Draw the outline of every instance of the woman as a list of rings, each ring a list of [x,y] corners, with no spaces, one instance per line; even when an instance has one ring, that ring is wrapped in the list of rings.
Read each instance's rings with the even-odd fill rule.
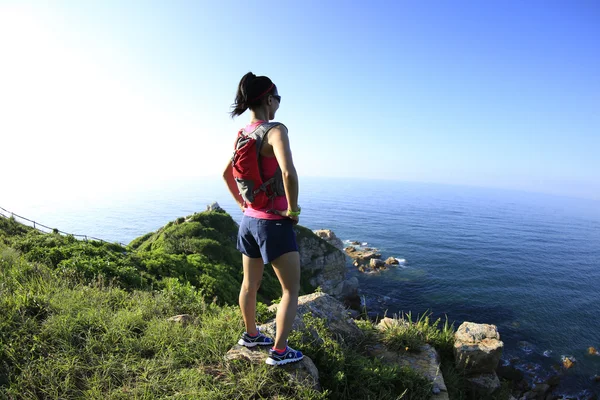
[[[293,163],[288,137],[287,128],[281,124],[272,124],[261,126],[274,118],[281,101],[277,88],[268,77],[255,75],[249,71],[240,81],[231,114],[232,119],[250,109],[250,122],[244,129],[244,133],[251,133],[259,129],[266,133],[259,151],[259,169],[265,182],[280,172],[283,183],[283,190],[270,200],[268,208],[254,209],[245,203],[233,175],[232,162],[228,163],[223,176],[232,195],[244,213],[238,233],[237,247],[242,254],[244,276],[239,297],[239,302],[246,329],[238,343],[245,346],[267,345],[271,346],[266,363],[270,365],[279,365],[302,360],[302,353],[287,346],[287,339],[296,315],[300,282],[300,260],[293,225],[299,222],[300,208],[298,204],[298,178]],[[271,263],[282,287],[282,296],[276,317],[276,336],[274,340],[262,334],[256,327],[256,297],[262,278],[264,267],[266,263]]]

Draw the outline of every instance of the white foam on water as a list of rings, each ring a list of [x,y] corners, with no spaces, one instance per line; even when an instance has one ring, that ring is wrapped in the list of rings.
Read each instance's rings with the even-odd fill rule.
[[[552,351],[550,350],[545,350],[543,353],[544,356],[547,357],[551,357]]]

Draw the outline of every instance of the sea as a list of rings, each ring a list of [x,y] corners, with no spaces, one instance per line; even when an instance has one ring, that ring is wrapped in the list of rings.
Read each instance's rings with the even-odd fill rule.
[[[303,178],[300,183],[301,224],[311,229],[331,229],[344,242],[359,241],[363,246],[377,248],[384,258],[393,257],[404,260],[401,264],[379,273],[361,274],[348,260],[348,275],[358,277],[363,304],[371,314],[401,315],[410,312],[413,318],[425,314],[454,323],[455,328],[465,321],[497,325],[504,345],[503,362],[518,367],[533,384],[557,373],[562,381],[554,393],[565,398],[589,398],[600,393],[600,385],[593,377],[600,375],[600,356],[588,354],[590,346],[600,350],[600,201],[518,191],[435,184],[347,178]],[[205,210],[208,204],[217,202],[239,222],[241,214],[220,178],[196,177],[156,181],[130,190],[102,191],[86,196],[60,196],[60,189],[50,196],[43,192],[19,197],[20,189],[12,187],[11,193],[0,193],[0,207],[26,218],[62,231],[126,244],[135,238],[158,228],[177,218]],[[565,356],[576,362],[569,370],[562,367]]]

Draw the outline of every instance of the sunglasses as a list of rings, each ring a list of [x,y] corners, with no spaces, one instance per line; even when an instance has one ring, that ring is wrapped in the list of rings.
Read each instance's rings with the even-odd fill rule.
[[[281,101],[281,96],[279,95],[272,95],[272,97],[274,97],[278,102],[279,104]]]

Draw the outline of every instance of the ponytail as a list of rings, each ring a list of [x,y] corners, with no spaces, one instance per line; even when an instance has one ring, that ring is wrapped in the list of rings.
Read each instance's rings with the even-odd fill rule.
[[[240,81],[236,95],[234,104],[232,106],[231,117],[233,118],[242,114],[249,108],[253,109],[260,105],[265,95],[273,92],[275,86],[269,78],[265,76],[257,76],[251,72],[246,73]]]

